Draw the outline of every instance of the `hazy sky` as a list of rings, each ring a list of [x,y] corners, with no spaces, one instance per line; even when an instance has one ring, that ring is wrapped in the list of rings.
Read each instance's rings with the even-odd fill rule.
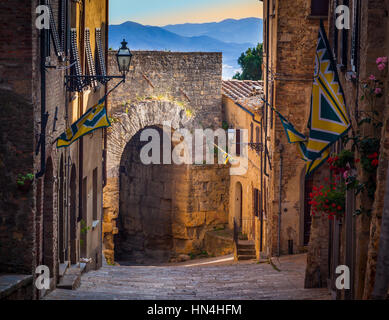
[[[119,24],[126,21],[132,21],[147,25],[153,25],[160,26],[170,24],[176,24],[189,22],[196,23],[220,21],[229,18],[233,18],[237,19],[249,17],[255,17],[262,18],[262,3],[258,0],[110,0],[110,24]]]

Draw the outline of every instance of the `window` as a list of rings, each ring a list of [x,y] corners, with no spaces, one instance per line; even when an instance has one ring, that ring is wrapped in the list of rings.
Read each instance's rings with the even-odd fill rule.
[[[98,170],[96,167],[93,171],[93,219],[94,221],[98,220]]]
[[[252,122],[250,125],[250,141],[251,145],[253,142],[253,138],[254,134],[253,130],[254,132],[254,126]]]
[[[253,202],[254,200],[253,209],[253,214],[258,217],[260,213],[260,206],[259,208],[260,200],[260,193],[258,189],[254,188],[253,191]]]
[[[86,224],[87,222],[87,201],[88,197],[87,190],[87,177],[85,177],[82,182],[82,221],[83,219]]]
[[[352,33],[351,52],[350,63],[353,72],[357,72],[357,67],[359,48],[359,25],[360,5],[359,6],[360,2],[359,0],[354,0],[353,3],[353,18]]]
[[[316,16],[314,17],[320,16],[318,17],[322,16],[324,17],[328,16],[329,2],[329,0],[311,0],[311,16]]]
[[[236,156],[240,156],[241,154],[241,131],[240,129],[236,129]]]
[[[258,154],[260,150],[260,148],[258,147],[260,143],[260,130],[259,126],[256,126],[256,130],[255,128],[256,134],[256,142],[257,146],[256,150]]]

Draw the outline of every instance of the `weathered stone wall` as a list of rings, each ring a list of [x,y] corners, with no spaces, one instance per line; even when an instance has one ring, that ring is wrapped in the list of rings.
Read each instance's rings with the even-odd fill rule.
[[[119,232],[116,222],[120,214],[120,165],[128,142],[142,129],[151,126],[163,126],[165,122],[169,122],[173,130],[180,128],[198,128],[221,127],[221,98],[222,61],[220,53],[182,53],[160,52],[134,52],[131,69],[127,77],[126,83],[111,93],[109,100],[109,112],[114,122],[108,132],[107,155],[107,184],[104,190],[104,221],[103,225],[104,253],[107,261],[114,262],[114,238]],[[218,184],[213,185],[213,181],[219,182],[227,179],[228,169],[210,166],[204,166],[201,171],[197,166],[185,166],[185,171],[168,169],[171,174],[167,179],[174,182],[171,217],[172,225],[172,254],[188,253],[202,246],[205,232],[209,226],[225,223],[228,199],[222,198],[226,188]],[[110,74],[118,74],[115,53],[110,52],[108,68]],[[204,188],[210,193],[202,199]]]
[[[196,126],[207,128],[221,126],[221,107],[222,53],[193,53],[150,51],[134,51],[130,71],[127,75],[126,83],[117,88],[110,96],[109,101],[110,112],[114,113],[122,108],[124,104],[133,104],[151,97],[162,97],[179,102],[194,114]],[[118,74],[115,51],[109,51],[108,69],[110,74]],[[110,88],[115,84],[111,83]]]

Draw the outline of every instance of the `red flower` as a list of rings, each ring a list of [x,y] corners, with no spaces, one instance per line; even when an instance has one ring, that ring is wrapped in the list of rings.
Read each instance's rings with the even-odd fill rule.
[[[335,191],[336,189],[336,187],[331,188]]]
[[[339,206],[337,208],[339,211],[343,209],[341,208],[343,207]]]
[[[373,152],[375,153],[368,155],[368,158],[371,159],[376,159],[378,157],[378,153],[377,152]]]
[[[332,207],[335,208],[336,206],[336,204],[334,203],[332,203]]]
[[[313,198],[313,193],[309,193],[310,198]]]
[[[318,191],[318,189],[315,185],[313,188],[314,191]]]
[[[327,203],[329,203],[329,200],[327,199],[324,201]]]
[[[355,163],[359,163],[360,161],[360,159],[355,159]]]
[[[378,166],[379,163],[378,159],[374,159],[374,161],[373,159],[371,163],[373,167],[374,165],[375,167]]]

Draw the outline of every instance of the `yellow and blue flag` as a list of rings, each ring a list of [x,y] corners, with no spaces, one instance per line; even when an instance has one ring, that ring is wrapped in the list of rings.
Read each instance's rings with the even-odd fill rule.
[[[73,143],[83,136],[90,133],[95,130],[101,128],[108,127],[111,125],[106,112],[105,103],[100,101],[98,104],[91,108],[78,120],[73,124],[62,134],[61,134],[57,140],[57,148],[68,147]]]
[[[313,161],[322,158],[324,153],[330,146],[341,138],[350,129],[350,122],[346,106],[344,95],[337,71],[336,65],[334,61],[324,27],[321,21],[315,59],[315,71],[312,90],[311,105],[308,127],[310,130],[308,139],[306,145],[306,154],[307,158]],[[312,172],[311,169],[308,173]]]
[[[302,142],[306,141],[307,139],[304,135],[297,131],[291,123],[277,111],[275,110],[278,115],[279,115],[280,119],[285,131],[289,143],[293,143]]]

